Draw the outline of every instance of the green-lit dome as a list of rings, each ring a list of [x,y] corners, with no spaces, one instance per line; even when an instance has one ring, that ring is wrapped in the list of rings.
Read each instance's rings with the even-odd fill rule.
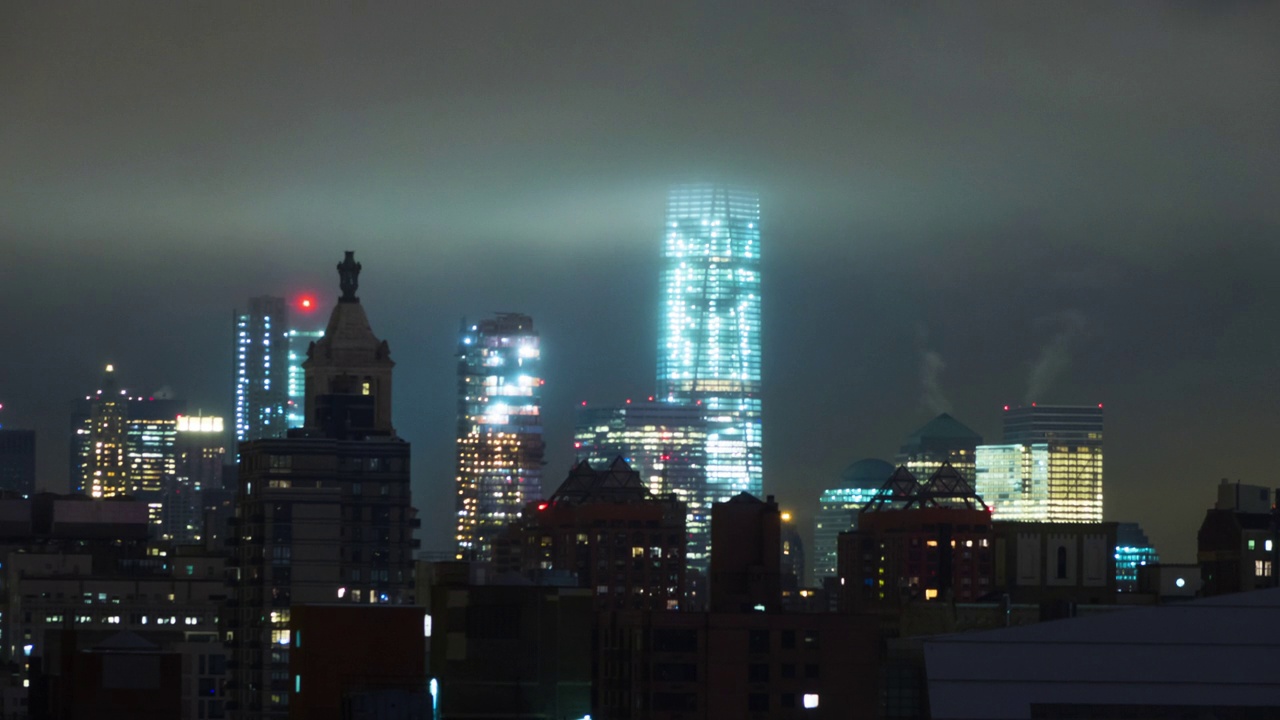
[[[848,488],[880,488],[896,468],[890,463],[883,460],[872,458],[866,458],[853,463],[842,472],[840,478],[840,486]]]

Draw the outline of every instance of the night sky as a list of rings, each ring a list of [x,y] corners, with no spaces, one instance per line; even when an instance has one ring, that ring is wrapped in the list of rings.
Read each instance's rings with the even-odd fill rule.
[[[548,491],[569,465],[574,406],[652,394],[656,356],[659,257],[666,187],[674,181],[727,180],[760,188],[762,201],[765,488],[807,523],[818,494],[854,459],[891,456],[908,433],[944,408],[995,442],[1004,403],[1106,403],[1106,517],[1141,522],[1167,561],[1193,561],[1196,529],[1221,477],[1275,485],[1280,299],[1280,7],[1258,3],[882,4],[850,10],[846,3],[692,4],[403,3],[403,12],[360,1],[330,13],[310,3],[4,3],[0,9],[0,423],[38,429],[40,485],[65,489],[69,403],[97,387],[103,364],[113,361],[125,386],[147,393],[166,385],[204,411],[231,415],[232,311],[253,295],[313,291],[323,300],[317,326],[338,294],[334,266],[349,248],[364,265],[360,293],[376,333],[389,341],[396,364],[395,425],[414,446],[414,500],[424,516],[423,549],[444,549],[451,534],[456,331],[461,318],[508,310],[532,314],[544,343]]]

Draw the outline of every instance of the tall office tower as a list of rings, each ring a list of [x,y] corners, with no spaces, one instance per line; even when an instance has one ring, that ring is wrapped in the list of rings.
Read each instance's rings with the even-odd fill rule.
[[[71,424],[71,491],[97,497],[111,497],[125,494],[156,502],[166,479],[175,476],[177,459],[175,444],[177,416],[185,410],[185,402],[160,394],[153,396],[132,396],[118,386],[114,367],[108,364],[100,390],[74,405]],[[153,504],[153,517],[159,505]]]
[[[458,353],[457,497],[456,557],[460,560],[492,561],[494,539],[507,524],[517,519],[527,502],[540,499],[544,444],[542,434],[540,352],[539,337],[529,316],[515,313],[502,313],[464,329],[461,335]]]
[[[289,342],[287,305],[283,297],[261,296],[249,299],[248,312],[236,314],[235,332],[236,336],[236,440],[241,441],[284,436],[287,431]]]
[[[419,525],[410,503],[409,444],[396,436],[391,420],[393,362],[386,342],[376,338],[356,294],[360,266],[349,251],[338,268],[342,292],[322,339],[315,343],[306,362],[305,426],[281,437],[241,442],[236,518],[238,534],[234,562],[238,570],[231,597],[235,601],[223,611],[225,637],[232,641],[234,718],[287,718],[290,694],[296,688],[289,680],[289,649],[300,641],[290,633],[291,606],[303,604],[360,603],[408,604],[412,602],[413,529]]]
[[[162,495],[161,538],[179,543],[192,543],[201,541],[203,536],[204,494],[206,490],[221,491],[226,449],[223,441],[224,423],[223,417],[178,415],[176,419],[175,453],[176,461],[176,474],[165,481]]]
[[[101,388],[89,400],[89,427],[86,435],[81,435],[86,451],[81,453],[86,473],[82,483],[84,490],[93,498],[111,497],[128,494],[130,487],[128,478],[127,441],[128,400],[116,382],[113,366],[109,364],[106,368]]]
[[[947,413],[942,413],[910,435],[900,449],[896,460],[899,465],[905,465],[912,474],[918,477],[929,477],[947,462],[969,481],[973,482],[975,466],[974,456],[976,447],[982,444],[982,437]]]
[[[853,463],[843,471],[836,486],[822,491],[814,523],[813,572],[813,586],[821,586],[824,578],[837,576],[837,554],[839,533],[855,529],[858,512],[880,492],[885,482],[894,473],[894,466],[883,460],[868,458]]]
[[[24,496],[30,496],[35,490],[35,430],[6,429],[0,428],[0,491],[12,491]]]
[[[163,537],[164,519],[164,499],[168,486],[174,482],[177,476],[178,453],[176,448],[177,418],[184,408],[184,403],[167,398],[135,397],[128,400],[128,417],[126,421],[126,457],[128,465],[128,482],[129,494],[147,503],[153,537]]]
[[[762,495],[761,350],[759,197],[755,192],[713,184],[691,184],[672,187],[668,199],[661,281],[664,294],[658,354],[658,394],[662,400],[702,406],[707,418],[706,472],[709,498],[714,502],[727,500],[742,492]]]
[[[1003,419],[1003,442],[1007,444],[1027,444],[1042,443],[1066,445],[1088,445],[1101,449],[1103,437],[1103,404],[1080,406],[1053,406],[1034,403],[1027,407],[1005,407]]]
[[[685,528],[687,536],[686,565],[704,574],[708,571],[709,513],[712,500],[706,493],[705,472],[706,424],[700,407],[675,403],[629,401],[624,405],[605,407],[579,407],[574,437],[575,460],[588,462],[594,469],[608,468],[620,456],[638,473],[649,492],[659,495],[675,495],[687,508]]]
[[[1115,554],[1117,589],[1122,592],[1136,592],[1138,585],[1138,567],[1159,563],[1159,556],[1156,550],[1138,523],[1118,523]]]
[[[1006,410],[1004,421],[1004,444],[978,447],[975,485],[979,493],[992,505],[995,519],[1002,520],[1065,522],[1102,522],[1103,509],[1102,406],[1034,406]]]
[[[305,373],[303,367],[310,345],[324,336],[324,329],[302,329],[292,328],[287,333],[288,345],[287,400],[286,418],[287,428],[299,428],[304,426],[305,422],[304,406],[305,402]]]

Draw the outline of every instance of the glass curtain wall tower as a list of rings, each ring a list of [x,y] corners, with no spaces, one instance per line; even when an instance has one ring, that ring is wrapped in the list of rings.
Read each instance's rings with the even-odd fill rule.
[[[649,492],[657,496],[674,495],[686,506],[685,528],[687,537],[686,566],[704,573],[708,570],[709,523],[710,505],[704,505],[706,430],[701,408],[664,402],[628,402],[622,406],[586,407],[585,403],[579,408],[574,435],[575,461],[586,461],[596,470],[607,469],[619,456],[638,473]]]
[[[287,331],[288,318],[285,298],[261,296],[250,299],[248,312],[236,314],[236,396],[235,400],[236,440],[242,441],[285,436],[287,429],[289,342]]]
[[[529,315],[502,313],[462,330],[458,353],[457,504],[456,558],[462,560],[491,561],[495,537],[511,522],[518,519],[526,503],[541,499],[541,478],[544,450],[541,414],[540,340]]]
[[[998,520],[1053,522],[1101,522],[1103,515],[1103,406],[1050,406],[1034,404],[1029,407],[1004,409],[1004,444],[980,446],[976,452],[976,487],[980,495],[992,505],[994,518]]]
[[[662,400],[702,406],[707,425],[705,505],[726,500],[744,491],[762,497],[762,436],[761,415],[759,197],[754,191],[716,184],[690,184],[671,187],[667,205],[662,276],[662,315],[658,357],[658,394]]]

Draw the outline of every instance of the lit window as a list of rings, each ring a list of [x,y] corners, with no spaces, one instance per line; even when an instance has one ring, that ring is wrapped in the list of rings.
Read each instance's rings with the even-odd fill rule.
[[[423,629],[425,639],[426,638],[430,638],[432,634],[432,616],[429,614],[424,614]]]
[[[933,588],[929,588],[925,590],[925,600],[932,600],[938,598],[938,590]]]
[[[1264,547],[1267,552],[1271,552],[1273,549],[1273,541],[1269,539],[1265,541]]]
[[[802,699],[804,708],[811,709],[819,707],[819,694],[804,694]]]
[[[1256,540],[1250,539],[1247,543],[1248,550],[1252,551],[1256,549]]]

